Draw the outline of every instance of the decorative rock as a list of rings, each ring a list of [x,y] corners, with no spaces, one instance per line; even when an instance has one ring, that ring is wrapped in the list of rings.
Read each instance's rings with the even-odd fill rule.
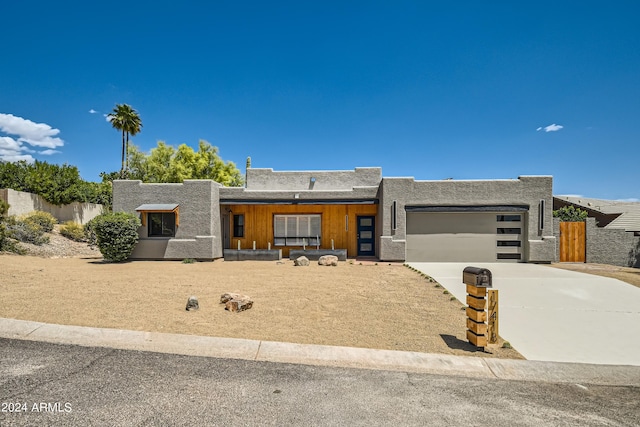
[[[233,299],[241,300],[244,299],[251,299],[248,296],[236,293],[225,293],[221,295],[220,303],[225,303]]]
[[[338,264],[338,257],[333,255],[324,255],[319,258],[318,265],[329,266],[337,266]]]
[[[239,312],[250,309],[252,307],[253,301],[249,300],[239,300],[233,299],[226,302],[225,309],[232,312]]]
[[[294,260],[294,265],[297,266],[309,266],[309,260],[307,257],[303,256],[300,257]]]
[[[199,304],[196,296],[190,296],[188,299],[188,301],[186,307],[186,311],[191,311],[200,309],[199,308]]]
[[[229,311],[235,312],[239,312],[250,309],[254,303],[249,296],[239,294],[235,293],[226,293],[221,295],[220,303],[225,305],[225,309]]]

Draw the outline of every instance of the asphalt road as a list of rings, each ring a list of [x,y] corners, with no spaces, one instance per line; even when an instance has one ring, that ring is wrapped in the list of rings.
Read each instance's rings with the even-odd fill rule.
[[[187,356],[5,339],[0,340],[0,426],[142,426],[199,425],[240,426],[265,425],[363,425],[433,425],[546,426],[569,425],[592,426],[640,426],[640,388],[527,381],[512,381],[359,369],[326,367]]]

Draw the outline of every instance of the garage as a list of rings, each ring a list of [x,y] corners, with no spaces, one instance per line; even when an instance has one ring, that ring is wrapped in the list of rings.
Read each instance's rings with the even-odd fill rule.
[[[406,260],[410,262],[517,262],[523,260],[523,235],[525,235],[525,217],[528,207],[522,206],[406,206],[407,229],[406,236]]]

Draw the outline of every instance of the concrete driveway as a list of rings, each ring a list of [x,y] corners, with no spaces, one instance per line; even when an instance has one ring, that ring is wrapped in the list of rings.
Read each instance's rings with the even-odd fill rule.
[[[525,357],[530,360],[640,366],[640,289],[618,280],[533,264],[487,263],[409,263],[414,267],[434,278],[460,301],[466,301],[466,290],[462,280],[462,270],[469,265],[490,269],[493,277],[493,288],[499,290],[499,331],[501,336],[508,341]]]

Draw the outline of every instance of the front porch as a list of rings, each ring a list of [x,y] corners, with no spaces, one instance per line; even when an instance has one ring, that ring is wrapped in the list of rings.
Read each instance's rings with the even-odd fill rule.
[[[377,204],[231,204],[221,205],[221,220],[224,251],[241,251],[244,256],[251,256],[252,250],[266,251],[280,250],[283,258],[290,258],[304,255],[311,259],[317,259],[320,255],[335,254],[342,260],[359,256],[377,256],[376,242],[377,236],[376,228]],[[230,256],[235,256],[236,252],[228,252]]]

